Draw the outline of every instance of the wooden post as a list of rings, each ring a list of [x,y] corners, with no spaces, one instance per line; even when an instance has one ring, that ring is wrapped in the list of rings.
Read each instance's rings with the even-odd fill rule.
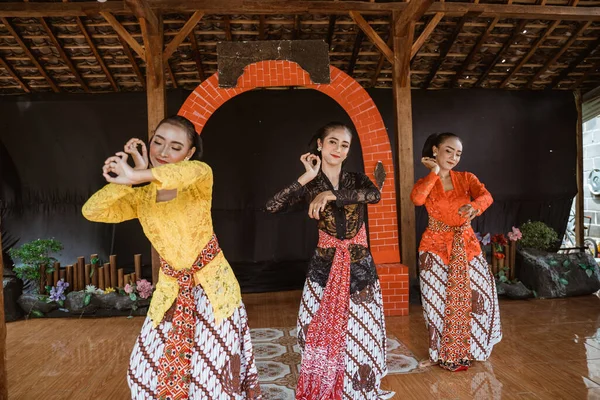
[[[96,287],[98,287],[98,255],[93,253],[90,257],[91,269],[90,273],[91,277],[91,284],[95,286]]]
[[[118,269],[118,286],[119,288],[123,288],[125,286],[124,283],[124,272],[122,268],[120,269]]]
[[[68,289],[69,292],[74,290],[73,273],[73,267],[72,265],[68,265],[66,268],[66,279],[69,284]]]
[[[99,282],[97,287],[100,289],[104,290],[105,288],[105,280],[104,271],[105,267],[100,267],[97,269],[98,275],[97,273]]]
[[[77,262],[78,276],[79,280],[78,283],[80,290],[84,290],[85,288],[86,283],[85,276],[85,257],[78,257]]]
[[[135,14],[139,19],[145,47],[145,55],[147,68],[146,79],[147,106],[148,114],[148,137],[151,138],[157,125],[166,117],[166,91],[165,68],[163,45],[163,31],[164,27],[162,16],[154,14],[145,0],[140,0],[133,8],[129,1],[127,3]],[[158,254],[154,248],[151,249],[152,259],[152,272],[153,282],[157,282],[160,265],[160,260]]]
[[[66,279],[66,271],[63,267],[59,272],[59,281],[62,280],[64,282],[68,281]]]
[[[0,284],[0,400],[8,400],[7,376],[6,359],[6,333],[5,314],[4,301],[3,284]],[[3,278],[4,265],[3,260],[2,233],[1,235],[2,226],[2,222],[0,217],[0,278]]]
[[[76,262],[74,265],[73,263],[73,286],[71,289],[74,291],[78,291],[82,289],[79,286],[79,278],[77,264]]]
[[[138,279],[142,279],[142,267],[141,254],[135,254],[134,257],[135,274],[137,278]]]
[[[48,286],[53,286],[53,273],[49,272],[46,272],[46,281]]]
[[[104,281],[105,287],[104,289],[111,286],[111,279],[110,272],[111,264],[109,263],[105,263],[104,266]]]
[[[135,273],[134,273],[130,274],[131,285],[132,284],[136,284],[138,278],[137,277]]]
[[[582,97],[581,93],[578,89],[575,93],[575,100],[577,112],[576,133],[577,161],[576,169],[577,191],[575,209],[575,228],[576,244],[578,247],[582,247],[584,242],[584,198],[583,155],[583,132],[582,109]]]
[[[54,274],[53,282],[53,286],[56,286],[58,282],[60,279],[60,264],[59,262],[55,262],[54,265],[54,271],[53,276]]]
[[[91,283],[91,278],[90,276],[92,264],[85,264],[85,286],[90,285]]]
[[[397,26],[400,16],[396,11],[394,15],[394,33],[393,48],[394,54],[393,77],[393,90],[396,120],[397,145],[398,145],[397,161],[399,182],[400,214],[401,262],[408,267],[410,280],[413,281],[417,279],[417,256],[415,210],[410,195],[414,182],[413,134],[410,77],[410,57],[414,33],[414,22],[410,22],[408,27]]]
[[[113,289],[117,287],[118,280],[117,271],[117,256],[112,254],[109,258],[110,264],[110,285]]]
[[[40,280],[39,282],[40,286],[39,290],[40,294],[44,294],[46,292],[45,288],[46,284],[45,285],[46,270],[46,266],[47,265],[43,264],[41,265],[40,266]]]

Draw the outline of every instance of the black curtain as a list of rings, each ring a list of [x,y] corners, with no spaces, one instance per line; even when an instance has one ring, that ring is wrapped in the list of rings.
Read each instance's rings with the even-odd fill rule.
[[[307,263],[317,239],[314,221],[308,220],[304,209],[280,215],[269,215],[262,210],[271,195],[297,178],[303,171],[299,159],[316,129],[333,119],[351,124],[349,117],[335,101],[315,90],[262,90],[245,93],[225,103],[209,120],[202,134],[205,146],[205,160],[214,170],[213,225],[226,255],[245,291],[282,290],[301,287]],[[0,157],[10,157],[15,164],[11,172],[0,175],[2,185],[13,188],[20,179],[19,201],[12,191],[3,205],[8,211],[6,228],[23,242],[40,237],[54,237],[66,244],[60,261],[71,264],[77,256],[99,253],[105,260],[110,253],[119,254],[121,265],[131,265],[133,253],[142,253],[145,262],[149,263],[149,246],[137,221],[115,225],[93,224],[80,217],[81,204],[103,184],[100,167],[107,156],[121,149],[126,140],[132,137],[146,138],[146,106],[144,93],[97,95],[53,95],[0,98],[0,140],[6,148]],[[487,185],[495,200],[494,205],[473,224],[478,232],[502,233],[529,219],[544,221],[562,234],[576,187],[575,177],[576,151],[575,139],[576,113],[572,94],[564,92],[519,92],[480,90],[453,90],[449,91],[413,91],[413,109],[415,180],[427,173],[419,162],[422,144],[429,133],[447,131],[457,133],[464,142],[464,155],[458,169],[473,172]],[[392,91],[368,90],[379,108],[388,130],[394,154],[396,150]],[[355,136],[347,166],[349,170],[364,171],[359,140]],[[175,113],[189,93],[171,90],[168,94],[169,114]],[[426,226],[426,214],[421,206],[417,211],[417,240]]]

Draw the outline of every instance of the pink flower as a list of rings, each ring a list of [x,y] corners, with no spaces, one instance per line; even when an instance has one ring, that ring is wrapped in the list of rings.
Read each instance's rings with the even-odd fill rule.
[[[145,279],[143,279],[137,281],[137,289],[139,294],[141,298],[145,299],[149,298],[152,294],[153,290],[153,288],[152,284]]]
[[[130,284],[126,284],[124,288],[124,291],[128,294],[130,294],[134,292],[134,288]]]
[[[515,242],[521,239],[522,239],[522,235],[521,231],[517,228],[513,226],[512,228],[512,232],[509,232],[507,235],[510,240]]]

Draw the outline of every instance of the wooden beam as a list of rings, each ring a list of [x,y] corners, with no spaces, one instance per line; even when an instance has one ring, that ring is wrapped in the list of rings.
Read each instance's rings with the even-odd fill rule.
[[[124,0],[128,7],[139,20],[144,20],[150,33],[156,34],[158,27],[158,19],[156,15],[151,8],[147,0]]]
[[[163,53],[163,60],[165,63],[176,50],[178,46],[182,43],[185,38],[189,36],[198,23],[202,18],[204,14],[200,11],[196,11],[184,25],[180,31],[176,35],[166,47]]]
[[[413,26],[411,24],[418,21],[432,5],[434,1],[432,0],[422,0],[418,1],[410,1],[401,13],[397,13],[398,18],[394,21],[395,27],[394,26],[395,31],[399,31],[403,29],[409,29]],[[412,34],[414,37],[414,32]]]
[[[115,81],[110,71],[107,67],[102,57],[99,53],[96,47],[83,22],[80,17],[75,17],[76,22],[78,27],[82,34],[85,38],[87,43],[95,57],[98,63],[115,91],[120,91],[119,87]]]
[[[591,73],[599,72],[597,71],[600,70],[600,60],[597,60],[591,68],[587,69],[581,77],[577,79],[575,83],[572,85],[571,89],[573,90],[579,88],[585,81]]]
[[[600,46],[600,37],[590,44],[584,51],[579,54],[577,58],[572,61],[567,68],[563,69],[559,75],[555,78],[553,80],[546,88],[554,88],[573,71],[577,68],[577,66],[583,62],[586,58]]]
[[[145,59],[145,53],[144,49],[140,43],[135,40],[131,35],[118,21],[111,13],[103,12],[99,13],[104,17],[104,19],[108,22],[118,35],[120,37],[126,41],[131,48],[137,53],[140,58]]]
[[[386,43],[379,35],[369,24],[360,13],[352,11],[349,14],[354,21],[357,25],[362,31],[390,62],[390,63],[394,63],[394,57],[393,52]]]
[[[164,62],[163,56],[164,26],[161,14],[156,16],[157,26],[153,27],[149,26],[148,21],[144,18],[140,18],[139,20],[145,46],[146,76],[146,87],[148,118],[148,138],[151,139],[157,126],[166,116],[166,85],[165,70],[169,64]],[[152,268],[152,274],[153,282],[158,282],[160,266],[160,258],[154,247],[151,248]],[[173,79],[174,86],[176,84],[175,78]]]
[[[20,36],[8,20],[7,18],[1,18],[0,16],[0,21],[5,27],[13,37],[18,44],[24,52],[48,83],[54,92],[58,93],[60,90],[53,80],[48,74],[43,67],[38,61],[28,47],[23,41]],[[28,2],[23,4],[29,4]]]
[[[191,32],[189,36],[189,40],[191,44],[193,56],[197,67],[199,78],[201,82],[205,80],[206,79],[205,74],[205,72],[202,64],[202,60],[200,54],[197,42],[194,32]]]
[[[119,35],[118,36],[119,40],[123,48],[123,52],[127,57],[131,65],[134,72],[138,78],[143,88],[146,88],[146,80],[143,75],[132,52],[131,51],[129,46],[127,42]]]
[[[237,15],[242,13],[261,14],[346,14],[351,11],[385,14],[394,11],[402,11],[410,7],[416,7],[418,2],[393,2],[333,1],[287,0],[230,0],[226,1],[218,0],[148,0],[151,9],[162,12],[180,13],[202,11],[207,14],[222,14]],[[435,2],[429,9],[430,14],[441,12],[451,17],[460,16],[470,13],[476,13],[484,18],[493,17],[527,19],[560,20],[575,20],[596,21],[600,20],[600,7],[584,7],[490,4],[486,3],[481,4],[453,2]],[[44,2],[3,2],[0,11],[0,17],[66,17],[95,15],[100,13],[131,14],[130,10],[124,1],[115,0],[102,3],[93,1],[66,3]]]
[[[421,34],[412,46],[411,53],[411,60],[413,59],[435,29],[444,16],[444,13],[436,13],[428,23]]]
[[[58,52],[62,60],[67,66],[76,79],[82,87],[84,91],[89,93],[90,89],[77,70],[64,50],[61,45],[44,18],[40,18],[39,20],[46,33],[54,45]]]
[[[578,38],[580,34],[588,28],[592,23],[591,21],[581,23],[575,32],[571,36],[568,41],[564,43],[564,44],[554,56],[546,62],[538,72],[528,82],[526,86],[527,88],[531,89],[536,80],[543,74],[547,71],[547,69],[553,65],[564,53]]]
[[[337,17],[337,15],[331,15],[329,19],[329,23],[327,37],[326,41],[328,45],[329,49],[331,49],[332,41],[333,36],[335,31],[335,25]]]
[[[375,74],[374,74],[372,79],[371,84],[372,87],[376,86],[381,70],[386,59],[384,55],[382,54],[381,53],[376,69]],[[394,40],[393,27],[393,22],[390,22],[389,36],[388,37],[387,46],[391,48],[393,44]],[[393,65],[393,61],[391,64]]]
[[[441,66],[446,59],[446,57],[451,49],[463,28],[464,25],[467,21],[468,16],[463,16],[459,21],[456,26],[451,37],[440,46],[441,48],[439,56],[436,60],[428,76],[425,80],[423,87],[425,89],[429,88],[431,83],[435,77]]]
[[[224,15],[223,17],[224,29],[226,37],[226,38],[228,41],[232,41],[232,35],[231,28],[230,19],[229,15]]]
[[[299,15],[295,15],[294,18],[293,41],[298,39],[300,34],[301,34],[301,31]]]
[[[348,75],[352,76],[356,63],[364,37],[365,36],[363,31],[359,29],[357,33],[354,45],[353,51],[348,67],[347,71]]]
[[[7,358],[6,348],[7,350],[6,341],[7,333],[5,319],[5,310],[4,301],[3,284],[0,284],[0,400],[8,400]],[[2,234],[2,220],[0,216],[0,278],[3,279],[4,265],[3,257]]]
[[[413,42],[415,21],[409,22],[407,27],[397,24],[401,17],[400,13],[396,12],[392,14],[394,19],[393,44],[394,53],[393,74],[393,89],[396,131],[398,148],[397,157],[397,174],[399,182],[399,200],[400,206],[399,215],[401,262],[408,267],[411,283],[417,279],[417,258],[415,208],[411,200],[410,195],[414,182],[413,136],[411,86],[410,81],[410,58]]]
[[[452,79],[450,86],[453,87],[457,86],[458,81],[471,64],[474,58],[479,52],[482,46],[490,35],[493,30],[500,19],[495,17],[490,23],[485,32],[481,36],[466,58],[458,71]]]
[[[31,90],[25,82],[20,79],[22,78],[19,77],[11,66],[1,55],[0,57],[0,64],[12,77],[21,87],[26,93],[30,93],[32,91]]]
[[[523,29],[527,22],[525,21],[520,21],[515,28],[512,33],[510,37],[506,41],[503,46],[494,59],[489,65],[484,72],[479,78],[473,87],[480,87],[491,71],[500,60],[504,58],[504,53],[508,50],[518,36],[522,34]]]
[[[266,40],[266,30],[265,26],[266,24],[264,15],[260,15],[259,18],[259,25],[258,30],[259,36],[259,40]]]
[[[576,245],[580,247],[584,245],[584,184],[583,147],[583,130],[582,107],[582,96],[581,91],[578,90],[574,92],[575,98],[575,103],[577,112],[576,133],[577,161],[576,168],[577,190],[575,209],[575,227]]]
[[[562,21],[554,21],[544,30],[541,36],[536,39],[532,46],[527,53],[521,60],[510,72],[507,77],[503,80],[499,86],[499,88],[504,88],[506,85],[512,78],[526,63],[532,55],[536,52],[538,48],[547,38],[555,29]]]
[[[171,82],[173,86],[173,88],[177,89],[178,87],[178,86],[175,75],[173,72],[169,62],[168,61],[164,61],[165,64],[167,72],[169,75],[171,79]]]

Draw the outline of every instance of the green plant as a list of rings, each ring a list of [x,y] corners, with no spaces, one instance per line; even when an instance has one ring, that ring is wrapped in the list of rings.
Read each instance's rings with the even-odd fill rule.
[[[38,239],[33,241],[26,243],[19,247],[10,249],[9,254],[13,260],[19,260],[23,265],[15,266],[14,271],[19,279],[26,280],[40,280],[40,265],[47,265],[46,272],[53,272],[53,265],[56,259],[49,254],[58,252],[63,249],[62,243],[54,239]]]
[[[540,250],[548,250],[558,239],[557,232],[542,222],[540,221],[528,221],[520,226],[520,230],[522,233],[521,247],[526,248],[530,248]]]

